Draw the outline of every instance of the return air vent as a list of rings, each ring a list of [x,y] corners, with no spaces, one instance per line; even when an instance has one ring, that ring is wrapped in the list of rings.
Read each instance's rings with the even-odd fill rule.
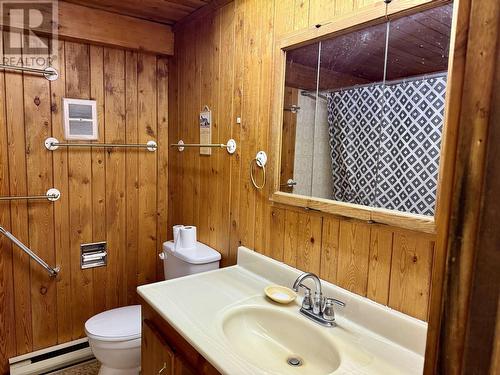
[[[64,98],[63,101],[64,126],[65,136],[66,140],[98,140],[98,128],[97,117],[96,100],[87,100]]]

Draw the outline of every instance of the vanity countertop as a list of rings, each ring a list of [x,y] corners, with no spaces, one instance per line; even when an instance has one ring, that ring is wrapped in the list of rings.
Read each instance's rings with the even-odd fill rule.
[[[421,374],[423,369],[427,324],[423,322],[354,294],[322,280],[324,295],[344,301],[347,307],[336,309],[337,327],[327,328],[316,324],[300,314],[300,298],[288,305],[280,305],[271,301],[264,296],[264,288],[271,284],[291,286],[301,271],[240,246],[238,253],[238,265],[199,274],[142,286],[137,289],[140,296],[222,374],[239,375],[276,374],[285,373],[265,365],[265,360],[261,363],[249,360],[242,353],[225,334],[225,319],[236,311],[251,310],[268,311],[299,320],[297,326],[305,332],[300,339],[307,344],[307,340],[325,339],[334,343],[340,365],[332,374]],[[307,374],[307,366],[290,369],[290,373]],[[246,330],[245,323],[235,330]]]

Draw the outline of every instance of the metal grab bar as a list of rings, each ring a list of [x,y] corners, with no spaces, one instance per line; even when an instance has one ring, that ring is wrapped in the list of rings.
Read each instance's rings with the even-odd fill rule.
[[[116,144],[94,143],[63,143],[59,142],[56,138],[47,138],[45,141],[45,146],[48,150],[52,151],[56,150],[60,147],[80,147],[103,148],[144,148],[152,152],[156,151],[158,147],[156,142],[152,140],[149,141],[145,144]]]
[[[50,188],[45,195],[22,196],[18,196],[0,197],[0,201],[5,201],[22,200],[26,199],[27,200],[39,200],[46,199],[53,202],[58,200],[60,198],[61,194],[59,190],[54,188]]]
[[[39,264],[48,272],[51,277],[55,277],[60,271],[60,267],[53,268],[50,266],[42,259],[13,235],[2,227],[0,225],[0,233],[4,235]]]
[[[203,147],[220,148],[224,148],[229,147],[225,144],[189,144],[179,143],[177,144],[172,144],[169,146],[173,147],[177,147],[181,148],[188,147]]]
[[[59,75],[56,69],[52,68],[53,67],[48,67],[44,69],[32,68],[31,67],[19,66],[12,65],[0,64],[0,69],[14,70],[33,73],[42,74],[47,80],[52,81],[57,79]]]
[[[227,143],[228,144],[185,144],[182,139],[176,144],[170,144],[170,147],[177,147],[179,151],[184,151],[184,148],[189,147],[197,147],[201,148],[205,147],[210,148],[226,148],[228,153],[232,154],[236,151],[237,145],[235,140],[233,139],[229,139]]]

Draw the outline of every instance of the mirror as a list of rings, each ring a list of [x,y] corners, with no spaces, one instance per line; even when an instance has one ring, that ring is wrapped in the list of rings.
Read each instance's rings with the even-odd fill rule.
[[[286,51],[286,61],[281,153],[280,191],[311,197],[432,217],[435,209],[441,142],[443,130],[448,59],[453,5],[448,4],[383,23],[334,36],[319,42]]]

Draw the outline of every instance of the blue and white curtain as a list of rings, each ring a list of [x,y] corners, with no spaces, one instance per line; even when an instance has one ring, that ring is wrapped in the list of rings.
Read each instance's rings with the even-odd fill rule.
[[[446,85],[446,74],[426,78],[421,78],[394,84],[377,84],[330,92],[327,96],[328,100],[328,117],[334,191],[331,198],[341,201],[426,215],[434,215],[445,99]]]

